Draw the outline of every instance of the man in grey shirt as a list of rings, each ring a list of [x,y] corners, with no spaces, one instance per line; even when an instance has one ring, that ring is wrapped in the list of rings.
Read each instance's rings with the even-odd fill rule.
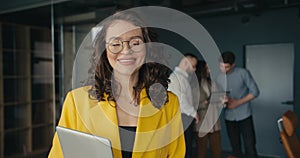
[[[231,52],[224,52],[219,60],[220,64],[220,68],[221,72],[227,75],[218,75],[216,82],[221,89],[229,93],[227,106],[224,113],[225,120],[227,132],[229,137],[233,152],[233,155],[227,158],[242,158],[243,156],[241,148],[241,135],[244,143],[246,158],[257,158],[256,144],[254,128],[252,116],[252,111],[250,105],[250,101],[257,97],[259,94],[259,90],[257,85],[253,78],[248,70],[241,68],[235,67],[235,55]]]

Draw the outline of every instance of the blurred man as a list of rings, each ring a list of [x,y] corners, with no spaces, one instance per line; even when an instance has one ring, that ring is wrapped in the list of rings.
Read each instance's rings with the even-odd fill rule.
[[[219,60],[220,68],[221,72],[227,75],[219,75],[217,78],[217,83],[220,88],[225,91],[229,92],[227,107],[225,110],[224,116],[228,135],[232,148],[233,152],[233,156],[228,156],[228,158],[242,158],[243,156],[241,148],[241,135],[244,143],[245,150],[245,154],[247,158],[257,158],[256,144],[254,128],[252,116],[252,111],[250,105],[250,101],[257,97],[259,94],[259,90],[257,85],[253,78],[248,70],[241,68],[235,67],[235,55],[231,52],[224,52]],[[223,83],[225,81],[228,83]]]
[[[194,107],[193,102],[193,97],[190,84],[188,79],[189,75],[189,74],[194,73],[196,69],[197,61],[198,61],[196,56],[192,54],[185,54],[178,65],[170,76],[170,82],[168,90],[172,91],[173,93],[177,95],[180,103],[183,124],[185,131],[184,136],[185,134],[186,148],[186,154],[185,158],[192,158],[192,138],[194,129],[193,129],[195,121],[197,124],[199,121],[199,117],[197,113],[197,111]]]

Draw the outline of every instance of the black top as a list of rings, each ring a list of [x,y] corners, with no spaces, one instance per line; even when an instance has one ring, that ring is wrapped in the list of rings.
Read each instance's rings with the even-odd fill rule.
[[[136,127],[134,126],[119,126],[120,139],[121,143],[122,153],[122,158],[131,158],[132,156],[132,152],[135,139],[136,129]]]

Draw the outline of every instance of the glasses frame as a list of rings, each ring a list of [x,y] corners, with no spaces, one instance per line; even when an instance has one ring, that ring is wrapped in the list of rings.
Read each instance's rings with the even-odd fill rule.
[[[121,44],[121,48],[122,47],[118,52],[112,51],[110,48],[111,43],[112,45],[112,41],[117,40],[115,39],[117,38],[112,39],[108,42],[105,44],[109,44],[108,45],[107,49],[113,54],[119,54],[124,48],[124,43],[128,43],[127,45],[129,49],[131,49],[135,46],[131,47],[133,46],[130,46],[130,42],[133,40],[138,39],[142,41],[142,43],[140,43],[140,45],[145,43],[145,40],[144,42],[143,37],[139,36],[133,36],[135,37],[131,37],[130,40],[125,40],[123,41],[119,39],[117,39]],[[132,51],[137,52],[140,50],[135,51],[134,50]]]

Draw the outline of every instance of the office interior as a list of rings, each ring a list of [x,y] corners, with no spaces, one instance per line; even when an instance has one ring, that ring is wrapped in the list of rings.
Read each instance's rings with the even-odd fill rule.
[[[279,131],[277,125],[277,121],[286,110],[293,110],[300,118],[300,82],[300,63],[296,61],[300,58],[300,0],[294,0],[147,0],[31,0],[19,1],[2,1],[0,7],[0,137],[0,157],[6,158],[23,157],[45,157],[50,149],[56,123],[59,117],[64,98],[68,91],[76,87],[72,83],[74,61],[82,42],[92,28],[102,20],[118,10],[144,6],[158,6],[171,8],[182,12],[190,16],[200,23],[209,33],[217,45],[220,52],[231,51],[236,54],[236,66],[248,68],[257,81],[261,91],[261,96],[252,102],[258,154],[262,157],[276,158],[281,157],[287,157],[280,141]],[[199,58],[203,58],[197,49],[186,39],[175,33],[161,29],[157,30],[163,43],[170,45],[183,53],[188,52],[196,54]],[[231,150],[225,127],[222,120],[222,147],[225,153]],[[297,127],[296,134],[300,137],[300,131]],[[184,27],[189,30],[189,25]]]

